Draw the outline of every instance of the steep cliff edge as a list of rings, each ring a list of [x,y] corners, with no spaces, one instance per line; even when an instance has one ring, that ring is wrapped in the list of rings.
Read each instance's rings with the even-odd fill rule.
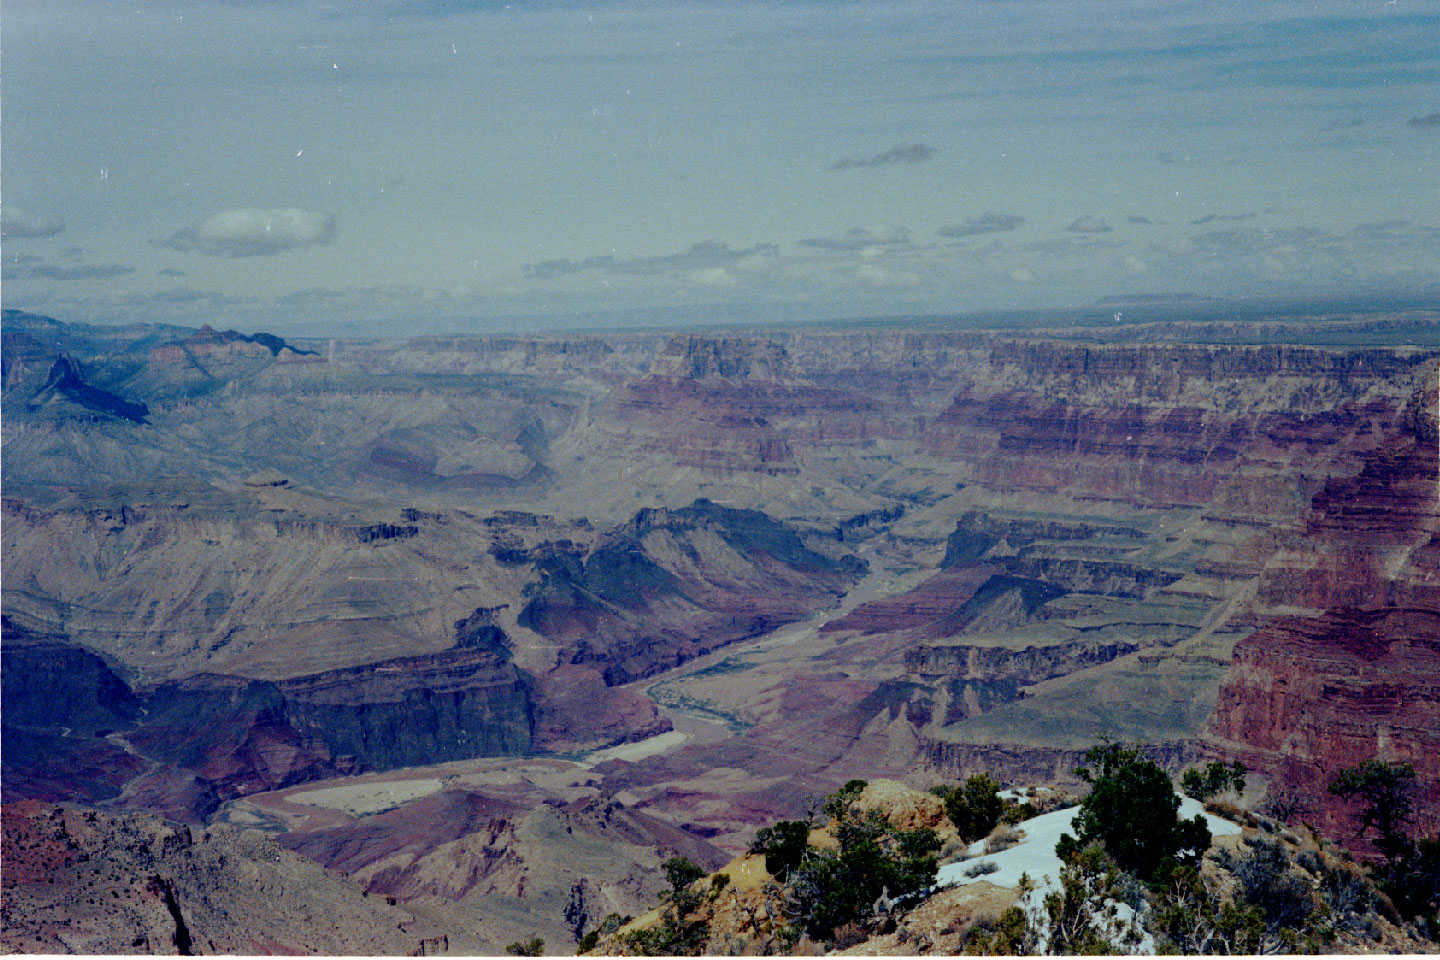
[[[1387,351],[1330,351],[1304,347],[1085,346],[1039,341],[998,342],[990,355],[989,375],[962,390],[926,432],[927,449],[968,464],[972,480],[990,485],[1163,507],[1208,505],[1251,517],[1288,517],[1311,491],[1305,488],[1316,467],[1349,474],[1373,445],[1372,424],[1395,413],[1393,388],[1427,362],[1428,354]]]
[[[525,754],[536,747],[536,714],[542,711],[534,677],[511,663],[502,630],[461,620],[454,649],[271,681],[207,673],[133,690],[92,651],[6,623],[4,677],[5,798],[111,800],[189,821],[204,819],[226,800],[301,782],[357,772],[485,756]],[[649,712],[634,710],[618,728],[604,708],[577,722],[547,745],[616,740],[663,727],[652,706]]]
[[[1320,613],[1275,616],[1239,644],[1207,730],[1212,750],[1239,758],[1271,777],[1274,789],[1301,793],[1314,805],[1316,821],[1330,835],[1346,841],[1356,833],[1353,807],[1328,794],[1326,787],[1340,769],[1374,757],[1414,765],[1420,788],[1417,828],[1432,833],[1440,824],[1440,450],[1436,422],[1440,398],[1440,368],[1431,371],[1403,414],[1389,421],[1386,440],[1356,476],[1331,481],[1314,499],[1312,515],[1284,541],[1284,550],[1262,575],[1260,597],[1279,612]]]
[[[918,418],[896,399],[888,370],[877,370],[875,380],[825,376],[834,359],[810,355],[804,368],[793,360],[781,339],[727,338],[675,336],[657,353],[647,376],[631,380],[613,395],[602,415],[604,433],[626,449],[719,476],[752,473],[773,476],[794,476],[801,471],[806,453],[874,443],[878,439],[914,438],[918,431]]]
[[[83,732],[37,698],[15,700],[35,723],[5,725],[5,788],[50,797],[65,784],[43,768],[55,756],[79,797],[200,816],[223,800],[313,779],[465,756],[576,752],[668,731],[673,710],[677,729],[642,762],[606,761],[593,769],[641,809],[739,846],[762,812],[794,814],[801,797],[856,776],[992,772],[1028,779],[1067,779],[1083,749],[1103,735],[1161,743],[1168,763],[1192,760],[1237,640],[1266,629],[1238,658],[1256,671],[1232,709],[1257,769],[1292,754],[1360,756],[1366,723],[1407,744],[1435,726],[1403,673],[1425,671],[1438,545],[1411,536],[1434,517],[1420,492],[1435,475],[1405,433],[1436,443],[1434,419],[1408,397],[1432,351],[1091,343],[903,324],[784,330],[758,335],[459,337],[330,345],[325,363],[288,364],[262,340],[201,330],[185,350],[150,352],[192,331],[141,332],[121,351],[57,325],[7,329],[7,411],[43,380],[50,344],[71,343],[94,385],[149,403],[152,423],[6,417],[5,612],[56,644],[5,665],[45,690],[76,680],[57,702],[92,716]],[[1359,636],[1374,677],[1324,651],[1328,634]],[[464,865],[501,855],[525,818],[510,818],[502,840],[453,849]],[[457,880],[395,861],[396,890]],[[1334,743],[1305,717],[1335,690]],[[127,695],[151,712],[140,718],[118,710]]]
[[[261,332],[251,335],[242,334],[234,330],[218,331],[206,323],[191,336],[179,341],[154,347],[150,353],[151,363],[199,363],[200,359],[222,362],[248,357],[273,358],[281,362],[324,362],[325,358],[315,352],[297,347],[272,334]]]
[[[186,808],[186,793],[175,794],[178,806],[160,807],[168,813],[186,818],[205,816],[225,800],[296,783],[355,772],[485,756],[522,754],[532,747],[535,708],[532,679],[492,651],[460,649],[418,657],[397,659],[276,682],[210,675],[195,676],[148,691],[145,721],[127,737],[143,754],[195,774],[203,790]]]

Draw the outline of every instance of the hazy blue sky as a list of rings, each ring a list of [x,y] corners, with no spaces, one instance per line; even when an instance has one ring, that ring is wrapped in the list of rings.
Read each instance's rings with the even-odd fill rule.
[[[738,313],[833,316],[1056,306],[1114,294],[1180,291],[1222,296],[1440,292],[1440,3],[1409,0],[1253,4],[1000,0],[862,4],[831,2],[625,4],[353,0],[272,2],[4,2],[4,302],[70,319],[146,319],[314,329],[346,320],[393,321],[397,331],[456,319],[733,305]]]

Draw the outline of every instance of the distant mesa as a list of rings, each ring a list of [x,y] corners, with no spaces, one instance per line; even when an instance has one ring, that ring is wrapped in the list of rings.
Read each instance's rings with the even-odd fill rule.
[[[106,418],[122,419],[141,424],[148,423],[149,410],[145,404],[132,402],[110,392],[93,386],[85,381],[78,363],[67,355],[61,354],[55,360],[44,384],[27,405],[32,411],[44,407],[58,407],[63,413],[66,407],[77,406],[91,414]]]
[[[1225,302],[1223,298],[1184,292],[1163,292],[1147,294],[1118,294],[1100,298],[1095,301],[1095,306],[1108,307],[1202,304],[1211,304]]]
[[[698,379],[716,378],[734,380],[781,380],[793,375],[789,356],[781,344],[772,340],[756,340],[752,338],[719,338],[691,335],[677,335],[669,341],[652,363],[651,374],[659,376]]]
[[[156,346],[151,352],[151,360],[157,362],[179,362],[199,357],[214,359],[236,359],[244,357],[272,358],[280,362],[325,362],[325,358],[316,351],[305,350],[290,344],[278,336],[262,332],[246,335],[234,330],[218,331],[206,323],[191,336],[179,341]]]

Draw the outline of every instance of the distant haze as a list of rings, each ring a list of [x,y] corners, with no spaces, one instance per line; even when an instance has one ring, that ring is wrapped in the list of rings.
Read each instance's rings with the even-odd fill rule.
[[[454,328],[539,328],[579,316],[799,318],[1048,308],[1178,290],[1200,297],[1440,297],[1440,8],[1411,1],[1192,5],[1074,0],[609,4],[376,0],[274,3],[11,0],[5,4],[4,304],[83,321],[151,320],[321,332],[354,326],[405,333]]]

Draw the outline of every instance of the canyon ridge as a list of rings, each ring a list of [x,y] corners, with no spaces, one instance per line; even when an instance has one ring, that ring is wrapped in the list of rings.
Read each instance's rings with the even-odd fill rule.
[[[7,309],[3,335],[3,772],[7,951],[493,953],[534,934],[564,953],[605,916],[646,911],[665,886],[661,863],[681,855],[711,872],[747,851],[758,827],[798,815],[849,780],[887,778],[921,790],[986,771],[1008,785],[1070,788],[1087,749],[1107,739],[1137,744],[1173,773],[1213,759],[1246,764],[1248,798],[1301,798],[1319,835],[1368,856],[1355,806],[1325,789],[1339,770],[1374,758],[1414,767],[1417,835],[1440,828],[1440,316],[1426,311],[998,329],[938,320],[713,331],[288,341],[266,333],[159,325],[91,326]]]

